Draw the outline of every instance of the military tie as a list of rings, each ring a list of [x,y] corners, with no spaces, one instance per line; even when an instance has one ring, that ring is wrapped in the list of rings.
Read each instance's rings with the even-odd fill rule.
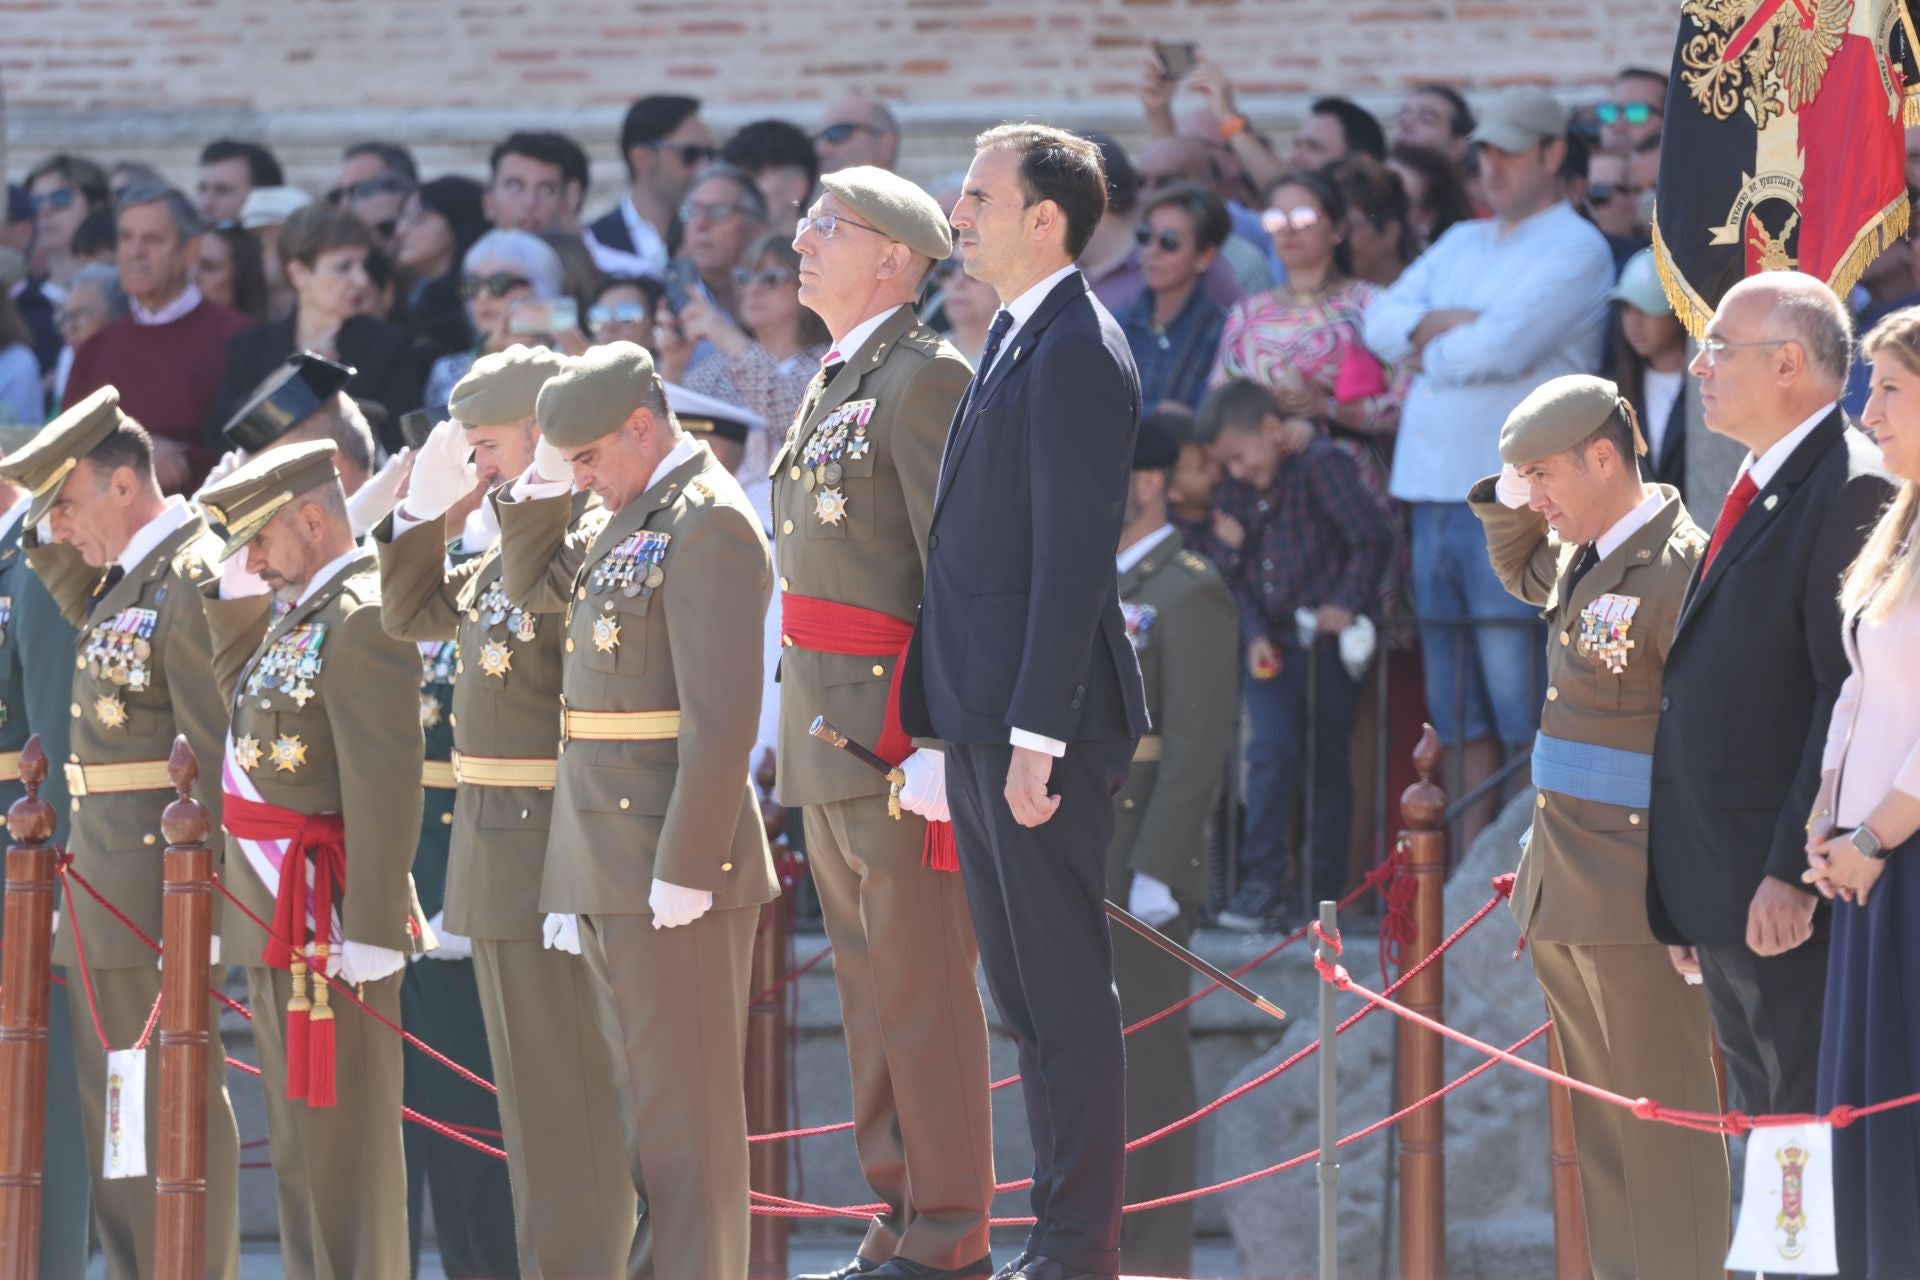
[[[1564,598],[1570,600],[1576,591],[1581,580],[1600,560],[1596,544],[1588,543],[1574,563],[1568,576],[1565,590],[1563,594]]]
[[[97,600],[104,597],[108,593],[125,577],[125,569],[117,563],[108,568],[92,592],[93,599]]]

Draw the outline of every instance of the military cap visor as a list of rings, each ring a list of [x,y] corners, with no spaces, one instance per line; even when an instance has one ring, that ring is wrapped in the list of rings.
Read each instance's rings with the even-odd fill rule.
[[[753,430],[766,430],[769,424],[765,418],[744,408],[668,382],[665,386],[668,403],[675,418],[684,430],[699,436],[711,436],[743,444]]]
[[[199,496],[199,503],[211,521],[224,527],[226,540],[220,558],[225,561],[243,549],[280,510],[299,496],[337,478],[334,460],[338,447],[331,441],[314,441],[273,450],[249,462]]]
[[[24,521],[29,527],[44,520],[59,498],[65,482],[80,461],[113,432],[121,420],[118,389],[108,386],[98,389],[48,424],[23,446],[0,459],[0,477],[27,490],[33,499]]]
[[[265,380],[253,396],[222,429],[223,435],[234,447],[251,454],[266,449],[332,400],[357,370],[305,351],[290,356],[284,365]]]

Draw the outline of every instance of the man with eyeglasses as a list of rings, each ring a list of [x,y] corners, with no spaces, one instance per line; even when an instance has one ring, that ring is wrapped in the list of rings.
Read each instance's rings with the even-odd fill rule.
[[[681,258],[668,275],[668,304],[676,311],[695,300],[713,306],[731,323],[737,313],[738,291],[734,274],[753,242],[767,230],[768,213],[764,196],[751,176],[727,164],[710,165],[701,175],[678,210],[682,227]],[[683,367],[672,370],[678,380],[714,353],[713,344],[702,338]]]
[[[485,197],[486,212],[497,229],[520,229],[537,234],[577,231],[580,207],[589,183],[588,164],[584,151],[570,138],[554,132],[517,132],[495,147],[490,157],[490,184]]]
[[[891,170],[897,165],[900,140],[900,125],[887,103],[875,99],[852,97],[833,104],[823,114],[813,136],[821,172],[826,175],[852,166],[870,166]]]
[[[973,978],[977,952],[944,803],[944,756],[937,742],[909,740],[897,714],[900,657],[919,601],[936,480],[947,429],[972,377],[965,359],[917,317],[912,304],[928,271],[951,252],[952,234],[943,211],[920,187],[875,166],[856,166],[823,178],[824,192],[799,222],[800,301],[823,319],[835,340],[773,465],[773,507],[781,616],[778,788],[782,804],[804,808],[810,863],[835,953],[835,976],[848,1037],[858,1151],[868,1184],[886,1207],[872,1219],[852,1263],[802,1280],[985,1276],[993,1178],[985,1019]],[[892,814],[888,782],[809,739],[808,725],[822,714],[902,768],[905,781]]]
[[[645,276],[664,281],[668,265],[667,239],[678,209],[699,170],[711,160],[714,152],[712,135],[700,115],[700,99],[674,95],[649,95],[634,101],[623,120],[619,145],[629,176],[629,188],[618,205],[588,226],[583,237],[599,268],[611,276]]]
[[[1659,134],[1662,128],[1668,81],[1666,74],[1646,68],[1628,67],[1616,76],[1608,100],[1597,103],[1594,109],[1600,128],[1600,144],[1605,150],[1626,152],[1647,138]]]

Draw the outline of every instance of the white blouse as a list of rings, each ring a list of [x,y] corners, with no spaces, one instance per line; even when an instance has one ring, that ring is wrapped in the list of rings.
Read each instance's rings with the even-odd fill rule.
[[[1841,769],[1840,792],[1833,821],[1842,831],[1858,826],[1895,789],[1920,798],[1920,641],[1920,603],[1910,603],[1897,608],[1882,620],[1848,617],[1844,639],[1852,670],[1841,689],[1830,724],[1822,764],[1822,770]]]

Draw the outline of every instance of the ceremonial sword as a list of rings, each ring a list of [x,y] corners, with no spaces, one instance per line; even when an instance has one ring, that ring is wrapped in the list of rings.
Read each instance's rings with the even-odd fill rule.
[[[1287,1015],[1282,1009],[1227,973],[1108,899],[1104,904],[1107,916],[1190,968],[1277,1020],[1284,1020]],[[809,729],[810,735],[849,754],[853,758],[887,778],[891,786],[890,808],[898,818],[898,793],[904,782],[904,773],[898,766],[890,765],[869,748],[846,735],[823,716],[816,716]]]

